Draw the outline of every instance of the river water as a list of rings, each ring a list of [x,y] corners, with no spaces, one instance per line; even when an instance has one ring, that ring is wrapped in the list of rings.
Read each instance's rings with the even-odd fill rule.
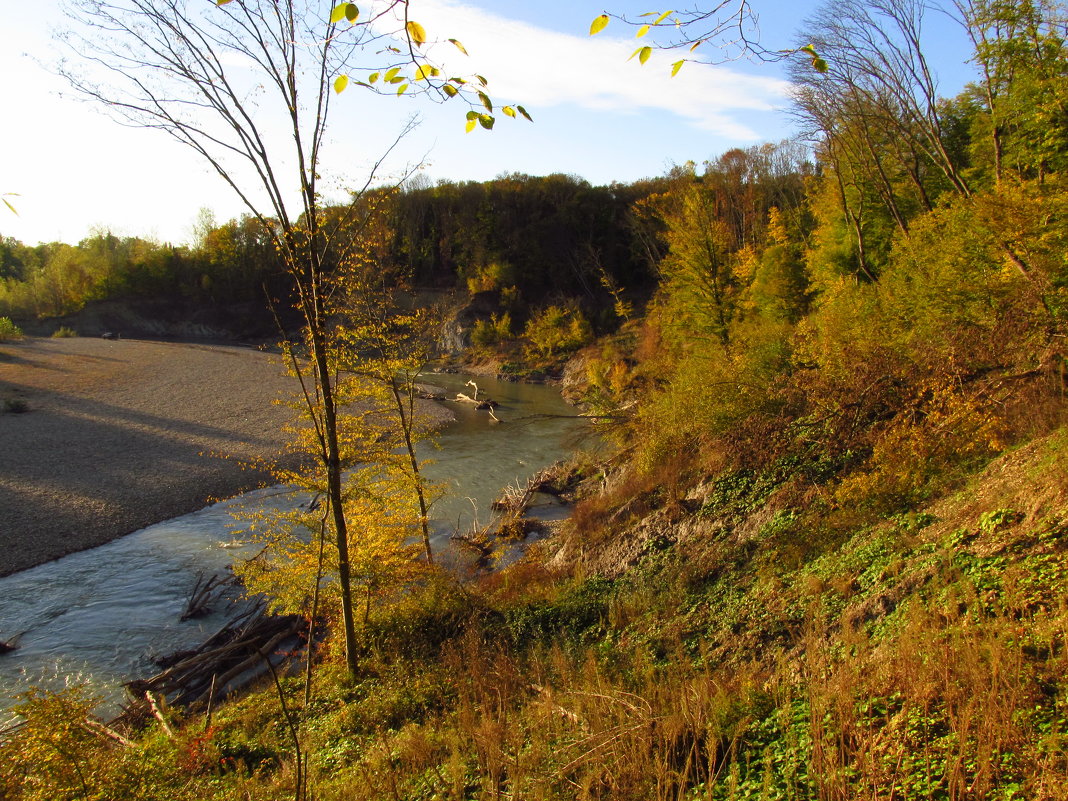
[[[220,573],[244,552],[233,546],[235,523],[232,513],[243,507],[288,509],[308,499],[282,486],[258,490],[146,528],[109,543],[0,579],[0,639],[19,635],[19,649],[0,657],[0,727],[9,718],[15,695],[35,686],[53,690],[86,682],[103,701],[102,715],[115,711],[122,699],[122,681],[156,672],[150,658],[197,644],[224,624],[228,611],[220,605],[214,614],[198,620],[178,622],[197,573]],[[467,404],[447,403],[458,419],[440,432],[437,450],[427,450],[429,479],[444,484],[449,492],[432,509],[435,549],[445,549],[451,532],[490,522],[490,504],[507,484],[525,481],[534,473],[569,453],[582,426],[554,388],[541,385],[508,383],[478,377],[479,396],[497,399],[499,423]],[[451,398],[458,392],[473,394],[466,375],[426,375],[426,383],[445,389]]]

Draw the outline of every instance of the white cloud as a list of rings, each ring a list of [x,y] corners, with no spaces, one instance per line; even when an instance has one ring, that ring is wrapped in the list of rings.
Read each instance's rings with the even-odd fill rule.
[[[427,0],[419,6],[419,20],[431,38],[455,38],[461,40],[471,57],[465,58],[444,41],[434,46],[433,55],[459,72],[484,74],[490,80],[491,95],[499,101],[524,103],[534,114],[538,108],[569,104],[588,109],[621,113],[669,113],[688,120],[694,127],[731,139],[753,140],[759,136],[733,117],[735,112],[767,111],[785,106],[789,84],[782,80],[748,75],[726,67],[686,63],[676,77],[670,78],[670,63],[680,58],[677,53],[655,52],[646,65],[627,59],[636,49],[635,40],[600,35],[593,37],[565,34],[497,16],[482,9],[448,0]]]

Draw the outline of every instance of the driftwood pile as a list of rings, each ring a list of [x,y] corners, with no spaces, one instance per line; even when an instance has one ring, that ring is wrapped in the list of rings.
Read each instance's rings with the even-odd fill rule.
[[[295,646],[297,638],[307,624],[300,616],[274,616],[268,613],[264,602],[253,602],[195,649],[177,652],[155,660],[156,664],[166,669],[154,676],[125,683],[132,702],[127,706],[126,715],[135,717],[150,713],[154,715],[155,698],[164,698],[169,706],[191,707],[196,704],[210,705],[217,699],[246,685],[257,677],[266,666],[265,662],[283,645]]]

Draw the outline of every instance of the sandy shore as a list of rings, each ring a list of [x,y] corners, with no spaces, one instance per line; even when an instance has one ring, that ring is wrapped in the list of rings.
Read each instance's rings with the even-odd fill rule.
[[[269,475],[243,467],[247,461],[279,455],[285,438],[282,429],[295,413],[273,401],[290,395],[295,387],[276,358],[250,348],[87,338],[26,340],[0,343],[0,404],[12,400],[26,404],[26,413],[0,413],[0,575],[5,575],[104,542],[161,520],[198,509],[208,503],[269,482]]]

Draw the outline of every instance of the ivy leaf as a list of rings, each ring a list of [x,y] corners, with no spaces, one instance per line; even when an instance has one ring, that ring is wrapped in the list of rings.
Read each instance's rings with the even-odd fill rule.
[[[454,39],[447,39],[452,44],[465,55],[468,55],[468,53],[462,44],[458,40]]]
[[[527,112],[523,106],[519,105],[515,108],[524,118],[531,122],[533,122],[532,118],[528,112]]]
[[[609,16],[606,14],[602,14],[594,19],[590,27],[589,35],[595,35],[604,29],[609,24]]]
[[[650,25],[646,24],[641,26],[636,34],[635,38],[641,38],[647,34],[650,29]]]
[[[425,30],[418,22],[413,21],[409,21],[406,26],[407,33],[410,39],[415,45],[420,46],[426,43],[427,37]]]
[[[479,124],[485,129],[492,130],[496,119],[491,114],[480,114],[478,117]]]
[[[507,116],[514,119],[516,116],[516,111],[510,106],[502,106],[502,112]]]
[[[349,75],[340,75],[334,80],[333,87],[336,93],[340,93],[345,90],[349,82]]]
[[[482,105],[490,112],[493,113],[493,105],[489,96],[484,93],[480,91],[476,93]]]
[[[677,75],[680,70],[685,62],[685,60],[680,60],[672,64],[671,78]]]

